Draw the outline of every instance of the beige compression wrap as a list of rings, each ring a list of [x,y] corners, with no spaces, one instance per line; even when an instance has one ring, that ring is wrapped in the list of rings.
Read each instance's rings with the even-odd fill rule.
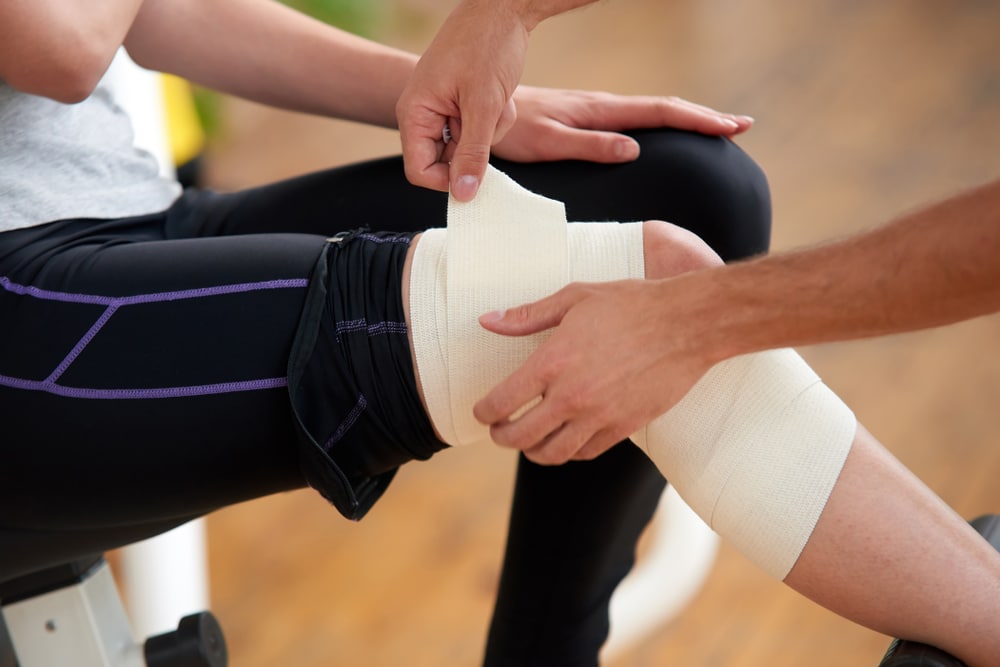
[[[411,329],[417,368],[432,422],[446,443],[458,445],[490,441],[489,428],[474,419],[472,405],[526,360],[547,334],[509,338],[489,333],[477,324],[479,314],[536,300],[573,281],[600,281],[644,277],[641,223],[566,223],[563,205],[524,190],[505,175],[490,168],[475,200],[464,204],[450,199],[447,230],[431,229],[422,236],[413,258],[410,287]],[[857,429],[853,414],[793,351],[781,350],[743,356],[718,364],[672,409],[632,436],[697,514],[773,577],[783,579],[795,563],[829,497]]]

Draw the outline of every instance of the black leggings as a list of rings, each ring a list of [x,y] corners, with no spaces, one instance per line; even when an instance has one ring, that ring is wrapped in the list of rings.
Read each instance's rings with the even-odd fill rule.
[[[399,157],[329,170],[233,194],[190,191],[165,214],[115,221],[64,221],[0,235],[0,579],[89,552],[103,551],[155,534],[228,504],[317,483],[310,458],[301,456],[301,427],[288,399],[288,366],[314,276],[330,235],[364,226],[377,231],[412,232],[444,224],[445,196],[406,184]],[[485,659],[487,665],[593,665],[608,630],[607,607],[611,592],[633,563],[635,542],[654,511],[665,480],[636,447],[617,447],[595,460],[545,468],[520,459],[503,573]],[[669,130],[635,132],[643,150],[638,161],[618,166],[576,162],[496,165],[530,190],[566,202],[569,220],[668,220],[696,232],[727,261],[767,250],[770,212],[766,180],[758,167],[730,141]],[[434,451],[427,441],[410,453],[420,459]],[[420,424],[395,425],[397,430],[420,430]],[[354,405],[337,405],[346,415]]]

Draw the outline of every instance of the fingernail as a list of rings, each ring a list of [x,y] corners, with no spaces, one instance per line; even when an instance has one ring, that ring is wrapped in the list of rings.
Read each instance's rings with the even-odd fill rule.
[[[480,317],[480,321],[484,323],[488,323],[497,322],[503,319],[505,315],[505,309],[501,309],[488,312],[484,314]]]
[[[637,142],[630,140],[624,140],[616,143],[614,150],[616,158],[622,160],[633,160],[637,158],[639,154],[639,146]]]
[[[463,175],[458,178],[454,184],[452,193],[455,198],[461,201],[468,201],[474,198],[479,186],[479,181],[477,177],[472,175]]]
[[[736,121],[729,119],[723,119],[723,123],[728,127],[733,130],[737,130],[740,126]]]

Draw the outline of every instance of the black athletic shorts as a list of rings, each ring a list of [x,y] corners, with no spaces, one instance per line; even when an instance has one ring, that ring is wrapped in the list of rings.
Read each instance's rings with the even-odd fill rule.
[[[336,235],[325,245],[313,275],[289,364],[289,389],[300,437],[300,452],[307,481],[349,518],[359,519],[382,494],[400,465],[412,459],[424,460],[445,446],[436,437],[417,392],[400,290],[404,261],[414,233],[354,231]]]

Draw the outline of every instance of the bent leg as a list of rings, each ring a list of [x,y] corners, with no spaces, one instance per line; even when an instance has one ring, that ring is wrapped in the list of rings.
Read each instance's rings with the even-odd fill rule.
[[[608,635],[608,605],[615,588],[632,566],[637,540],[656,507],[665,482],[649,459],[633,448],[621,448],[612,455],[558,469],[536,465],[520,455],[502,572],[484,660],[485,665],[597,665],[598,651]],[[535,191],[564,200],[576,217],[587,220],[667,218],[715,242],[720,253],[732,259],[762,252],[768,247],[770,212],[766,180],[758,166],[730,141],[670,129],[635,133],[643,152],[638,161],[624,165],[602,165],[582,162],[521,164],[507,163],[503,166]],[[399,158],[388,158],[303,177],[259,189],[216,218],[210,233],[264,233],[281,229],[329,234],[334,230],[367,225],[373,229],[418,230],[442,225],[447,196],[407,184]],[[550,563],[571,563],[560,576],[550,576],[536,566],[539,553]]]
[[[924,526],[919,495],[930,493],[875,466],[865,467],[871,478],[856,478],[857,464],[846,466],[857,426],[852,415],[791,352],[749,354],[732,368],[718,371],[700,391],[693,391],[679,406],[652,424],[640,440],[658,466],[679,483],[678,490],[702,516],[776,577],[784,578],[810,542],[814,526],[831,522],[824,505],[832,495],[864,523],[864,496],[850,489],[873,486],[904,499],[897,520],[929,532],[931,540],[949,541],[965,532],[968,547],[978,539],[980,547],[939,552],[928,557],[899,547],[907,545],[891,538],[872,542],[880,529],[855,535],[833,516],[831,530],[862,558],[861,564],[836,558],[838,547],[821,543],[815,547],[820,555],[807,554],[792,582],[853,620],[909,637],[933,639],[974,664],[990,664],[996,657],[995,640],[975,636],[995,622],[997,602],[989,595],[977,594],[973,583],[995,589],[1000,558],[955,515]],[[886,564],[903,565],[908,574],[930,575],[938,586],[958,586],[958,597],[968,602],[982,623],[970,633],[952,619],[937,618],[937,632],[928,636],[929,616],[871,603],[889,598],[898,591],[884,575]],[[816,580],[816,589],[806,589],[816,563],[819,570],[835,565],[860,580],[844,599],[836,590],[837,578]],[[966,568],[974,574],[959,581],[938,567],[950,560],[952,567]],[[434,262],[443,261],[460,246],[444,245],[441,233],[430,237],[442,252]],[[483,388],[458,385],[452,367],[449,384],[460,398]],[[464,294],[449,283],[444,291],[452,310],[463,301],[452,301],[453,294]],[[615,267],[603,279],[636,277]],[[417,364],[423,377],[429,365],[417,350]],[[429,407],[435,423],[452,416]],[[500,282],[477,283],[476,290],[493,290]],[[413,312],[414,338],[419,338],[419,317]],[[415,260],[414,281],[426,279]],[[490,265],[491,247],[480,259],[484,267]],[[934,597],[935,607],[949,601],[950,595]],[[435,336],[451,334],[450,321]],[[507,243],[493,237],[492,246]],[[467,410],[460,402],[454,413]],[[909,603],[925,601],[907,597]],[[513,279],[508,273],[501,282]]]
[[[91,490],[121,492],[108,506],[122,513],[122,518],[92,514],[103,495],[88,496],[94,503],[58,502],[63,496],[52,494],[55,507],[3,504],[33,513],[16,521],[31,526],[39,516],[71,527],[83,522],[94,528],[77,547],[88,550],[104,549],[154,533],[223,504],[305,484],[292,443],[295,424],[281,382],[237,397],[197,400],[201,409],[187,410],[196,398],[175,398],[155,404],[130,401],[125,413],[136,415],[134,427],[116,424],[111,402],[63,410],[62,399],[49,396],[25,413],[17,409],[17,401],[0,401],[5,423],[42,423],[66,449],[67,457],[45,449],[49,432],[26,433],[15,441],[33,471],[51,465],[66,483],[55,490],[71,492],[77,500]],[[546,656],[582,656],[574,664],[593,664],[607,630],[607,600],[629,567],[636,540],[655,504],[664,480],[644,456],[632,454],[570,467],[557,473],[520,459],[518,495],[511,519],[511,536],[487,660],[529,665],[533,650],[515,641],[541,625],[534,600],[541,595],[554,602],[548,637],[539,635]],[[635,163],[614,166],[579,163],[512,165],[519,178],[539,191],[567,201],[576,216],[588,219],[664,217],[696,230],[729,259],[764,251],[768,243],[769,215],[766,183],[758,167],[729,141],[671,130],[636,132],[643,154]],[[203,220],[174,226],[168,238],[194,250],[194,259],[182,272],[173,260],[159,262],[163,283],[151,273],[142,282],[143,293],[196,288],[220,272],[251,282],[268,273],[263,259],[278,249],[266,236],[223,245],[212,240],[194,245],[193,237],[251,235],[294,232],[326,236],[363,225],[380,230],[419,230],[439,223],[446,196],[407,185],[399,158],[390,158],[304,177],[215,200]],[[202,308],[193,317],[163,316],[160,326],[133,328],[130,340],[163,371],[160,388],[220,377],[213,364],[194,369],[190,362],[203,355],[215,361],[249,354],[248,366],[274,379],[283,376],[296,320],[254,307],[233,309]],[[583,556],[574,578],[521,577],[530,570],[532,554],[542,551],[559,563],[583,540],[594,546],[593,553]],[[140,474],[128,476],[128,489],[77,473],[94,468],[97,453],[127,470],[138,459]],[[536,499],[576,497],[608,510],[596,521],[565,524],[566,505]],[[5,499],[39,496],[28,474],[7,485]],[[323,237],[311,239],[296,279],[306,280]],[[20,365],[17,345],[5,346],[0,372]],[[275,345],[263,351],[241,335],[247,331],[273,337]],[[151,245],[128,249],[122,245],[116,251],[120,256],[138,249],[139,264],[158,255]],[[58,289],[116,296],[100,287],[60,283]],[[594,486],[603,471],[636,484]],[[117,268],[104,274],[116,287],[136,277]],[[193,320],[200,331],[229,332],[221,336],[185,337]],[[181,361],[169,356],[180,339],[193,354]],[[189,487],[158,483],[176,478],[167,463],[180,462],[179,478]],[[83,276],[86,260],[69,264],[66,275]],[[69,542],[45,538],[39,542],[46,553]],[[305,287],[288,306],[288,313],[300,311]],[[0,470],[5,482],[16,479],[17,465]],[[220,356],[210,356],[201,342],[220,348]],[[121,240],[109,235],[97,243],[119,244]],[[147,368],[122,364],[122,373]],[[106,424],[117,441],[93,424]],[[104,470],[113,480],[124,479],[110,468]],[[35,344],[30,326],[23,340]],[[79,425],[90,424],[82,441]],[[542,655],[539,664],[557,664]],[[216,249],[245,248],[231,254]],[[84,238],[73,239],[81,252]],[[530,539],[532,551],[519,547]],[[26,277],[21,284],[39,284]],[[62,420],[46,419],[57,412]]]

